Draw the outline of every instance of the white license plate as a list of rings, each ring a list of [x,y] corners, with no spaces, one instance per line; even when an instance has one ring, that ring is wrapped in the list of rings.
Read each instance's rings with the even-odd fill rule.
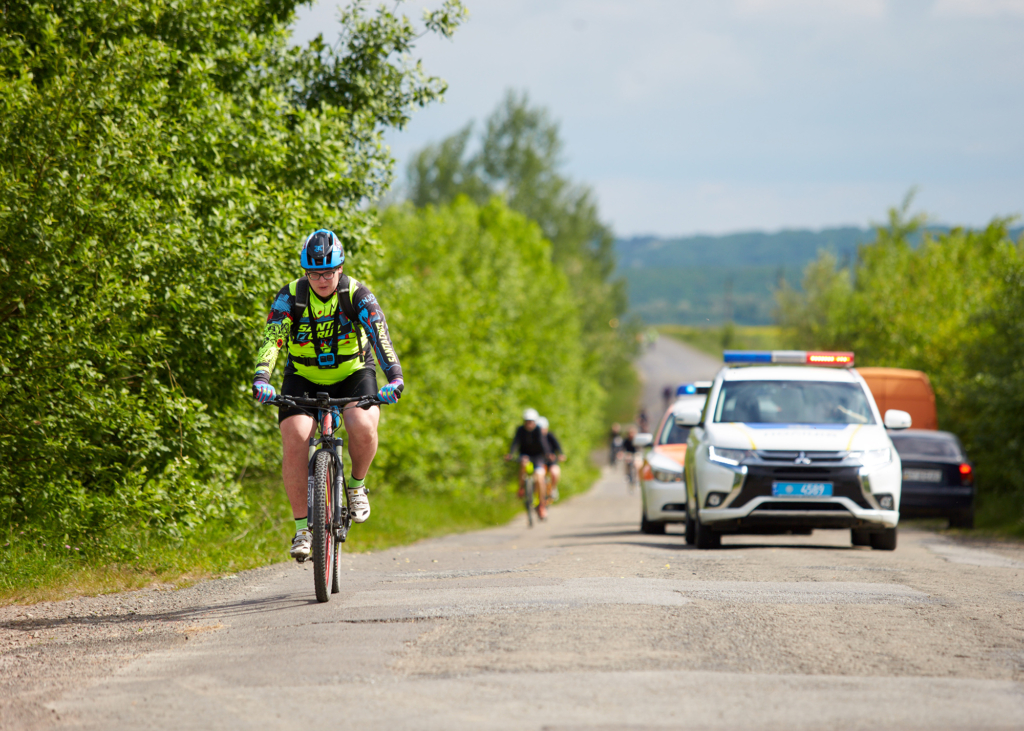
[[[942,470],[914,469],[903,469],[903,481],[908,482],[941,482],[943,477]]]

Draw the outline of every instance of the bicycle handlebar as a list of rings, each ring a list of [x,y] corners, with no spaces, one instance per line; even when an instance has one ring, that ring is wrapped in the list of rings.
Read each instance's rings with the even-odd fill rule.
[[[356,405],[360,406],[377,405],[384,405],[388,404],[375,396],[364,396],[340,398],[329,398],[325,399],[294,396],[279,395],[266,402],[266,405],[277,406],[312,407],[324,408],[335,406]]]

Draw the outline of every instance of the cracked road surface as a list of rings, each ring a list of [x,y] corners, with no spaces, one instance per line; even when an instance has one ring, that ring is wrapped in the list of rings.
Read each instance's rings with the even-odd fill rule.
[[[172,612],[147,613],[143,591],[125,600],[140,608],[124,622],[156,623],[176,639],[136,649],[136,656],[82,675],[56,697],[44,700],[34,725],[94,729],[292,729],[329,720],[330,728],[450,729],[873,728],[1021,728],[1024,706],[1024,549],[1010,544],[964,544],[924,531],[904,530],[893,554],[850,547],[848,533],[822,530],[811,536],[726,537],[723,550],[703,552],[686,546],[681,535],[645,536],[637,532],[638,497],[628,495],[621,476],[607,472],[590,493],[553,508],[550,520],[531,530],[521,518],[502,528],[449,537],[378,553],[343,556],[344,590],[324,606],[314,602],[310,569],[289,563],[174,593],[195,603]]]
[[[726,537],[721,551],[696,551],[677,533],[651,537],[638,533],[639,496],[628,494],[622,476],[607,471],[589,493],[554,507],[549,520],[530,530],[520,517],[507,526],[370,554],[343,555],[343,591],[325,605],[315,603],[311,568],[287,563],[175,592],[152,591],[0,610],[0,725],[11,728],[156,729],[543,729],[850,729],[1021,728],[1024,724],[1024,549],[1016,544],[959,540],[905,527],[895,553],[850,547],[848,531],[817,531],[812,535]]]

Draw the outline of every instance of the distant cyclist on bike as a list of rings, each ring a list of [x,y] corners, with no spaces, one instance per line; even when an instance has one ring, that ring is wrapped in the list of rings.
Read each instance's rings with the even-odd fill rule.
[[[269,382],[280,348],[287,347],[287,358],[281,395],[315,397],[318,392],[327,392],[331,398],[378,397],[382,402],[396,403],[405,387],[400,364],[393,348],[383,311],[366,285],[343,274],[345,255],[341,242],[332,231],[321,229],[308,236],[298,258],[307,275],[282,287],[271,306],[258,355],[252,395],[263,404],[277,395]],[[293,558],[304,560],[310,556],[312,537],[307,524],[308,441],[317,427],[311,409],[279,406],[278,420],[283,442],[283,480],[297,526],[290,553]],[[347,484],[347,496],[353,522],[365,522],[371,513],[364,480],[378,448],[379,406],[344,410],[352,477]],[[389,383],[377,391],[374,353]]]
[[[630,425],[626,435],[623,440],[622,448],[620,452],[620,457],[624,463],[625,474],[631,491],[635,485],[636,479],[636,467],[637,455],[640,450],[633,442],[638,433],[638,429],[636,425]]]
[[[550,448],[537,423],[540,416],[534,408],[527,408],[523,414],[523,424],[518,427],[513,438],[506,458],[510,459],[518,449],[520,466],[519,475],[519,488],[520,498],[525,493],[526,465],[532,463],[539,502],[537,510],[538,517],[546,519],[546,494],[545,481],[546,461]]]
[[[556,435],[550,431],[548,418],[541,416],[537,422],[543,436],[546,440],[550,449],[545,461],[548,479],[547,484],[550,501],[555,502],[559,501],[558,486],[561,475],[560,462],[565,461],[567,458]]]

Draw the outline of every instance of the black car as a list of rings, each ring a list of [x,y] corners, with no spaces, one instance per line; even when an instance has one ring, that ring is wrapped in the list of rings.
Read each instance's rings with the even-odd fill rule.
[[[907,429],[899,432],[890,432],[890,437],[902,461],[902,489],[900,505],[900,518],[933,517],[948,518],[950,527],[973,528],[975,490],[973,468],[958,438],[952,433],[940,431]]]

